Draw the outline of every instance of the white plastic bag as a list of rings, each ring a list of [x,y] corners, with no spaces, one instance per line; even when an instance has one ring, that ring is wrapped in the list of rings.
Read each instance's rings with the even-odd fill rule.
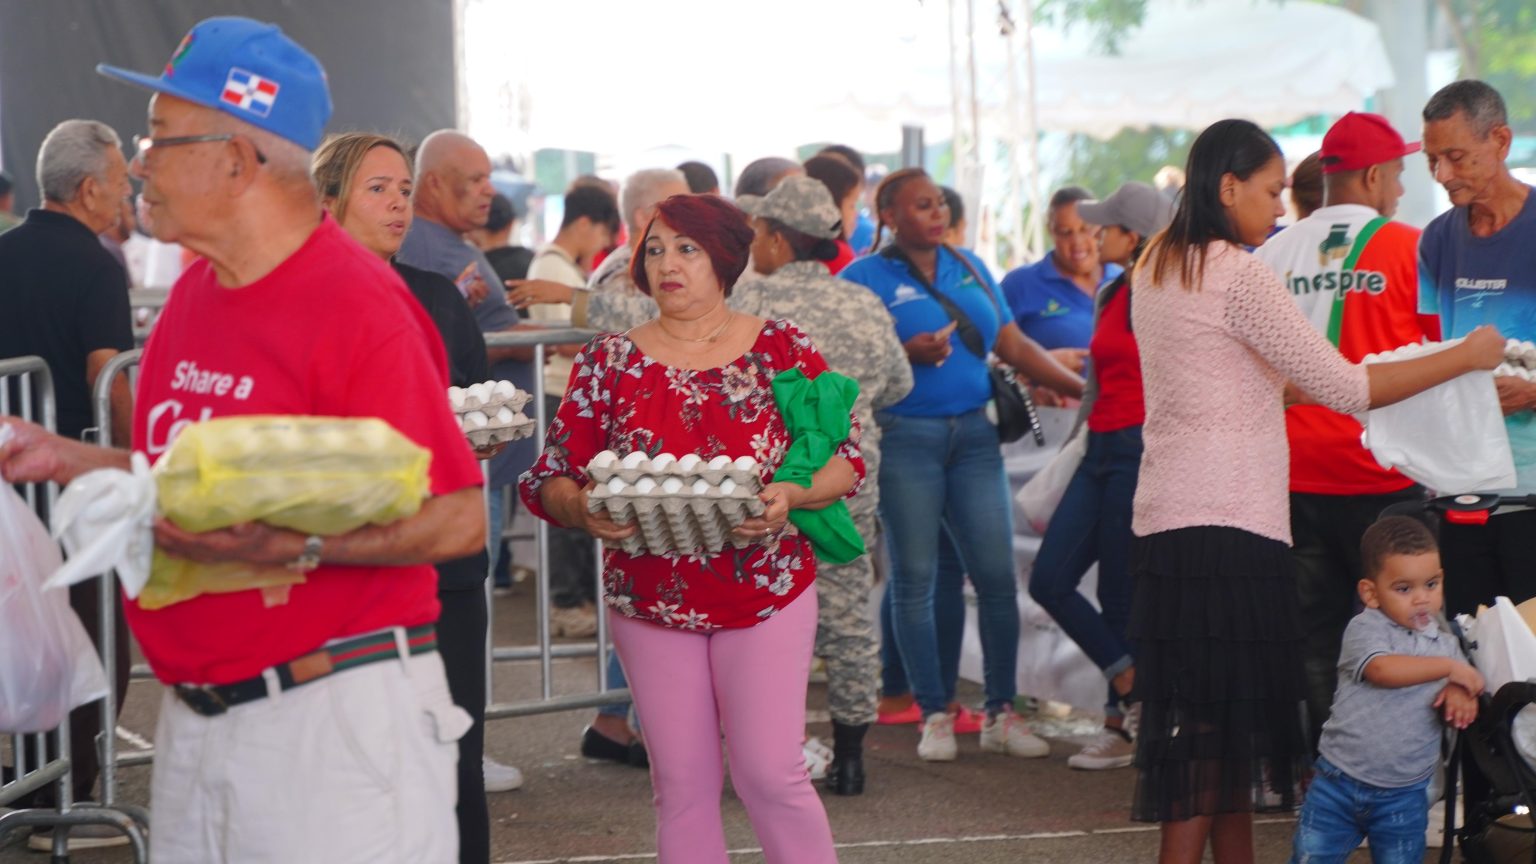
[[[1472,648],[1471,662],[1483,676],[1487,692],[1494,693],[1507,682],[1536,679],[1536,635],[1508,597],[1501,596],[1496,598],[1493,606],[1482,608],[1474,620],[1465,615],[1458,616]]]
[[[1033,475],[1018,492],[1015,499],[1035,534],[1043,535],[1072,478],[1080,465],[1086,452],[1088,430],[1085,423],[1075,435],[1066,442],[1049,463]]]
[[[60,551],[39,520],[13,488],[0,483],[0,593],[0,732],[43,732],[61,725],[72,708],[103,697],[108,690],[104,668],[80,621],[69,605],[67,591],[43,591],[43,581],[62,564]]]
[[[137,451],[131,455],[132,472],[109,469],[90,471],[76,478],[59,497],[53,510],[52,520],[55,537],[60,538],[71,557],[46,583],[47,588],[64,587],[115,569],[120,583],[129,599],[136,599],[150,578],[153,547],[152,525],[156,509],[156,488],[146,457]]]
[[[1392,405],[1370,410],[1363,420],[1362,443],[1384,467],[1395,468],[1412,479],[1442,495],[1512,488],[1517,481],[1507,429],[1491,373],[1475,370]],[[1414,347],[1414,354],[1432,353],[1458,343],[1460,339]]]

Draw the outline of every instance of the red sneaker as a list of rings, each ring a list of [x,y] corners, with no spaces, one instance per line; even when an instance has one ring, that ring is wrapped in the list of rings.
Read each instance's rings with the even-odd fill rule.
[[[915,702],[902,709],[886,711],[877,715],[877,725],[899,725],[918,724],[922,719],[922,710]]]

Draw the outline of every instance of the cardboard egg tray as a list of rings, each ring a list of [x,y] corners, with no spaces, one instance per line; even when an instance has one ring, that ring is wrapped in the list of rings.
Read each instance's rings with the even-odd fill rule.
[[[472,446],[478,449],[531,436],[536,422],[522,411],[533,395],[519,389],[509,381],[488,381],[463,388],[451,387],[447,390],[450,406],[458,417],[461,427]]]
[[[608,545],[631,554],[654,554],[699,552],[718,553],[728,544],[736,548],[745,548],[752,541],[732,536],[730,532],[749,517],[763,514],[764,506],[758,496],[762,488],[756,461],[748,458],[707,463],[696,457],[678,460],[665,453],[651,460],[637,453],[620,462],[612,451],[603,451],[586,468],[596,485],[587,502],[590,512],[606,512],[616,523],[637,523],[638,533],[621,541],[608,541]]]

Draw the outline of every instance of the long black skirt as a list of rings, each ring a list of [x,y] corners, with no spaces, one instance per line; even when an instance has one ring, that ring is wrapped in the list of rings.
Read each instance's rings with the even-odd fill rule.
[[[1290,549],[1280,542],[1232,527],[1195,527],[1134,538],[1130,561],[1135,589],[1129,632],[1137,654],[1133,700],[1139,701],[1141,713],[1135,762],[1138,774],[1132,813],[1134,821],[1160,822],[1231,813],[1293,810],[1311,763],[1305,723],[1305,686],[1298,598]]]

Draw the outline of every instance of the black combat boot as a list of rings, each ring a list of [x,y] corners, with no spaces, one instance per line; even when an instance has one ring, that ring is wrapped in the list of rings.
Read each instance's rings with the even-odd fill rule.
[[[833,720],[833,759],[827,771],[825,781],[829,791],[839,795],[860,795],[864,792],[865,775],[862,757],[862,743],[870,724],[846,724]]]

